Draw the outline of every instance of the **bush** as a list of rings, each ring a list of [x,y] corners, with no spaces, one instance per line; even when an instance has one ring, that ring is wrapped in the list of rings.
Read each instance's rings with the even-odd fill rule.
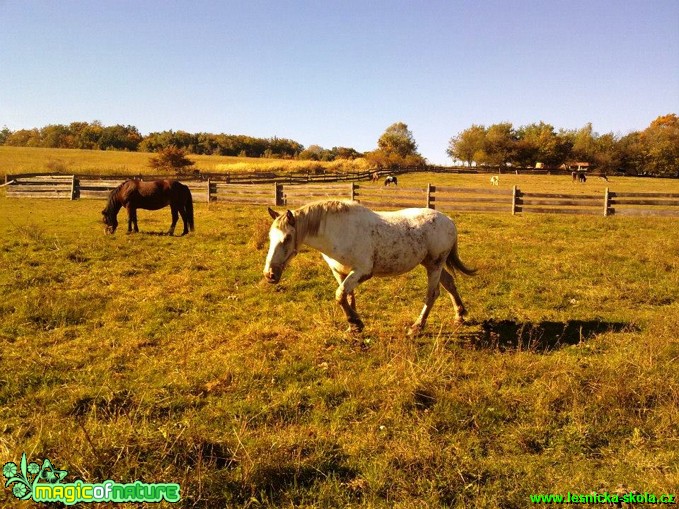
[[[173,171],[180,175],[188,174],[188,169],[195,164],[195,163],[186,157],[184,150],[181,149],[174,146],[169,146],[158,151],[158,155],[149,159],[149,166],[154,169],[165,171]]]

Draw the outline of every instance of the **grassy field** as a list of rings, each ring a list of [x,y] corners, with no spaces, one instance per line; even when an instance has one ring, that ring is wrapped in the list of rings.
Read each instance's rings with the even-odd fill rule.
[[[27,173],[56,173],[82,175],[92,174],[97,175],[157,175],[158,171],[149,167],[149,160],[154,154],[139,152],[105,151],[16,147],[0,146],[0,175]],[[362,159],[354,161],[321,162],[274,159],[219,156],[188,155],[195,164],[194,168],[203,172],[218,173],[232,173],[258,171],[271,171],[278,172],[314,170],[321,167],[331,171],[367,171],[367,163]]]
[[[420,311],[426,285],[422,268],[399,278],[366,281],[357,292],[358,308],[367,327],[361,336],[347,335],[344,315],[334,302],[335,281],[319,255],[306,249],[294,260],[277,287],[261,282],[269,220],[265,208],[196,204],[196,234],[172,238],[160,235],[169,225],[170,211],[139,212],[140,234],[105,236],[100,221],[101,201],[9,200],[0,195],[0,342],[0,462],[49,458],[55,466],[69,471],[68,481],[180,482],[182,502],[162,507],[389,507],[530,508],[530,494],[612,492],[621,489],[649,493],[679,493],[679,238],[676,219],[526,215],[462,214],[453,217],[460,231],[460,258],[479,272],[474,278],[458,277],[458,287],[470,313],[467,325],[455,326],[451,302],[441,297],[428,320],[428,334],[413,340],[404,331]],[[677,181],[617,179],[574,189],[569,177],[501,176],[501,187],[516,183],[524,190],[596,191],[607,185],[617,190],[677,190]],[[487,185],[487,176],[416,175],[399,177],[402,186],[426,183]],[[1,489],[0,505],[17,505],[9,489]]]

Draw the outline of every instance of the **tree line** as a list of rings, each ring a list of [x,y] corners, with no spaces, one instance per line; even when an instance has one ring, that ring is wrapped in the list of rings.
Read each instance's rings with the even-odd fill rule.
[[[173,147],[183,150],[189,154],[252,157],[270,157],[291,158],[298,157],[304,150],[304,146],[293,140],[278,138],[260,138],[243,135],[238,135],[203,133],[190,133],[183,131],[170,131],[153,132],[143,137],[134,125],[121,125],[105,126],[97,121],[92,122],[74,122],[68,125],[54,124],[39,128],[10,131],[6,126],[0,132],[0,145],[30,147],[85,149],[92,150],[116,150],[150,152],[157,152],[168,147]]]
[[[327,149],[317,145],[304,146],[293,140],[282,138],[260,138],[243,135],[196,133],[172,130],[151,133],[143,137],[135,126],[123,125],[104,126],[98,121],[91,122],[74,122],[68,125],[52,124],[45,127],[12,131],[5,127],[0,132],[0,145],[28,147],[136,151],[156,153],[167,152],[169,158],[178,157],[178,153],[185,154],[277,158],[319,161],[333,161],[339,159],[366,158],[372,166],[383,168],[422,166],[426,162],[419,153],[412,133],[404,123],[398,122],[388,127],[378,141],[376,150],[363,153],[349,147],[335,147]]]
[[[621,136],[612,133],[602,134],[594,132],[591,122],[576,130],[557,130],[545,121],[515,128],[509,121],[488,126],[473,125],[450,139],[447,152],[453,161],[473,166],[504,166],[557,168],[584,162],[597,171],[603,173],[622,172],[631,175],[679,176],[679,118],[675,113],[657,117],[646,129]],[[0,130],[0,145],[33,147],[139,151],[156,153],[172,148],[187,154],[296,159],[320,161],[365,158],[371,166],[378,168],[423,167],[427,162],[419,153],[413,134],[405,123],[397,122],[388,127],[380,137],[375,150],[363,153],[347,147],[324,148],[317,145],[306,147],[293,140],[282,138],[260,138],[243,135],[196,133],[168,130],[142,136],[136,127],[129,125],[105,126],[96,121],[49,125],[41,128],[12,131],[5,127]]]
[[[679,118],[675,113],[657,117],[646,129],[621,136],[612,133],[602,134],[595,133],[590,122],[578,130],[556,130],[552,125],[542,122],[516,128],[509,122],[495,124],[488,126],[474,125],[450,139],[447,152],[450,157],[470,166],[475,165],[534,167],[540,163],[547,168],[557,168],[563,165],[576,165],[583,162],[599,172],[606,173],[620,172],[630,175],[679,176]]]

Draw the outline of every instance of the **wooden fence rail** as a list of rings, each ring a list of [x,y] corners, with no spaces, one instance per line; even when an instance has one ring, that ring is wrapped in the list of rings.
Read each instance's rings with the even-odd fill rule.
[[[217,202],[233,204],[282,206],[294,207],[320,199],[347,199],[356,200],[372,208],[385,210],[412,207],[428,207],[447,212],[525,213],[679,217],[679,193],[612,192],[607,187],[603,194],[575,194],[523,193],[516,185],[511,189],[464,188],[429,184],[425,187],[401,187],[352,182],[304,183],[280,183],[238,184],[208,180],[185,181],[191,190],[195,202]],[[8,183],[6,197],[16,198],[106,199],[111,191],[124,180],[98,179],[59,175],[17,177]]]

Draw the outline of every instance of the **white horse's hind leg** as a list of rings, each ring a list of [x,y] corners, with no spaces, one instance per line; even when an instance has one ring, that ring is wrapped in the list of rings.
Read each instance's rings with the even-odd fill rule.
[[[464,317],[467,313],[456,287],[453,276],[445,270],[443,270],[440,277],[440,283],[450,295],[455,309],[455,321],[461,324],[464,320]]]
[[[425,303],[418,318],[408,330],[408,335],[417,335],[424,329],[428,317],[434,304],[440,293],[439,286],[439,282],[443,269],[443,265],[436,265],[438,266],[430,267],[426,266],[428,279],[428,285]]]

